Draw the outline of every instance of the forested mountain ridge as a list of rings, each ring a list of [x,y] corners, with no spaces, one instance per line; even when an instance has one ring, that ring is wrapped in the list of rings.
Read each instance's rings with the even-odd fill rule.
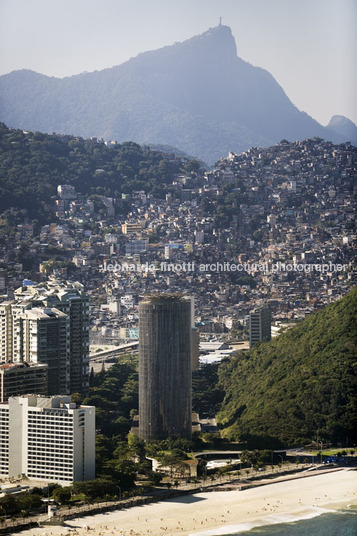
[[[242,152],[253,146],[266,147],[285,138],[292,141],[318,136],[336,143],[347,141],[341,134],[325,128],[307,114],[297,109],[271,74],[264,69],[252,65],[238,56],[235,39],[229,26],[220,25],[185,41],[153,51],[144,52],[122,64],[108,69],[62,78],[49,77],[27,70],[14,71],[0,77],[0,120],[12,127],[26,129],[116,140],[120,143],[131,140],[141,144],[169,144],[212,164],[230,151]]]
[[[41,223],[47,223],[54,219],[54,198],[58,184],[72,184],[81,195],[104,195],[121,198],[122,194],[142,189],[159,197],[167,191],[166,187],[172,182],[174,176],[183,170],[189,159],[145,148],[131,142],[115,145],[109,148],[103,143],[93,140],[64,135],[50,135],[37,132],[27,132],[11,129],[0,123],[0,214],[11,207],[17,210],[26,210],[29,219],[36,219]]]
[[[318,312],[307,317],[300,324],[268,343],[262,343],[246,354],[240,354],[220,369],[220,385],[226,393],[218,418],[225,436],[237,440],[246,440],[251,443],[274,446],[298,445],[313,441],[323,441],[353,445],[357,440],[357,288],[354,288],[347,296]]]

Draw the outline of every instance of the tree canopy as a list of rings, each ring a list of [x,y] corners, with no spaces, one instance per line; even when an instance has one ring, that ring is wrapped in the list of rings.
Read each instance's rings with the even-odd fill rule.
[[[241,353],[221,367],[219,371],[220,386],[225,390],[225,396],[218,418],[224,434],[229,439],[247,441],[251,447],[268,448],[320,441],[347,444],[355,444],[357,439],[357,381],[356,376],[357,362],[356,358],[357,328],[357,289],[355,288],[344,298],[309,316],[295,327],[268,343],[261,343],[248,353]]]
[[[157,151],[144,147],[132,142],[126,142],[109,147],[103,142],[92,139],[86,139],[65,135],[47,134],[11,129],[0,123],[0,215],[8,209],[25,210],[30,219],[36,219],[41,223],[48,223],[54,219],[54,198],[58,184],[69,184],[75,187],[77,192],[83,195],[103,195],[121,199],[122,193],[130,193],[134,190],[143,190],[158,197],[163,196],[175,175],[183,170],[188,159]],[[123,203],[122,210],[126,208]]]

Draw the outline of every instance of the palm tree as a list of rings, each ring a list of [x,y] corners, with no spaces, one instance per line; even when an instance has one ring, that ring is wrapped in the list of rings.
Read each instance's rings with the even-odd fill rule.
[[[217,472],[217,474],[219,478],[220,482],[222,479],[222,477],[224,473],[224,467],[220,467]]]

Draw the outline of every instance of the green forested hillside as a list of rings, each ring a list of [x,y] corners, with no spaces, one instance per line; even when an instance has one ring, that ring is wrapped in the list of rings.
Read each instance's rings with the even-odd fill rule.
[[[109,148],[103,143],[92,140],[63,135],[50,135],[37,132],[25,133],[21,130],[10,129],[0,122],[0,214],[12,207],[16,210],[27,210],[30,219],[36,219],[43,223],[53,222],[55,206],[53,198],[56,194],[57,184],[72,184],[81,195],[103,195],[120,198],[122,193],[130,193],[134,190],[144,190],[158,196],[164,195],[174,176],[183,169],[188,159],[179,158],[143,147],[133,142],[117,144]]]
[[[224,429],[222,434],[232,439],[247,440],[252,445],[294,445],[315,440],[353,445],[357,440],[357,287],[343,299],[308,317],[298,325],[269,343],[262,343],[247,354],[241,354],[220,369],[220,383],[226,393],[218,418]]]

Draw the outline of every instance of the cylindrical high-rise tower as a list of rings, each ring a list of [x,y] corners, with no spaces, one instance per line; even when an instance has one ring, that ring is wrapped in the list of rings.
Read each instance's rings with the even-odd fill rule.
[[[191,302],[181,295],[158,294],[147,296],[139,303],[139,436],[147,441],[166,438],[172,436],[191,437],[192,429],[192,389],[191,354]]]

